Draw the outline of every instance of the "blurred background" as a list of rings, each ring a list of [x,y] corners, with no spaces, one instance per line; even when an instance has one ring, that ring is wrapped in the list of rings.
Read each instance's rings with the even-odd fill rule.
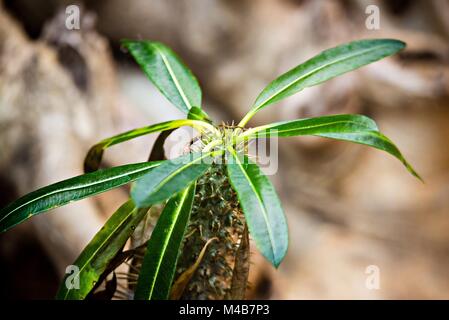
[[[0,0],[0,206],[42,186],[82,173],[83,158],[89,147],[100,139],[139,126],[182,117],[153,87],[118,43],[121,38],[160,40],[172,47],[196,74],[203,88],[204,108],[221,122],[241,118],[264,86],[277,76],[325,49],[354,39],[389,37],[407,41],[407,49],[400,54],[304,91],[261,112],[251,121],[251,125],[296,118],[342,113],[361,113],[374,118],[382,131],[394,141],[425,180],[424,185],[407,173],[400,163],[387,154],[367,147],[317,138],[290,138],[280,141],[279,170],[271,179],[277,188],[289,221],[290,245],[287,257],[278,270],[274,270],[256,251],[252,255],[250,299],[449,299],[449,0],[397,0],[381,1],[349,0],[339,1],[313,0],[99,0],[95,1],[33,0]],[[48,299],[53,297],[65,270],[108,217],[127,197],[125,187],[40,215],[0,236],[0,297],[8,299]],[[145,161],[155,137],[149,136],[111,148],[104,157],[108,165]],[[80,6],[80,30],[68,30],[65,25],[67,5]],[[365,12],[370,4],[379,8],[380,25],[378,29],[367,28],[366,21],[372,11]],[[371,276],[378,276],[378,287]]]

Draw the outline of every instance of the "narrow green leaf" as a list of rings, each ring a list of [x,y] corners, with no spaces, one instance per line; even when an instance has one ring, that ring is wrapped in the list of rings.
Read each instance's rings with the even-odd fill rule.
[[[184,189],[205,172],[212,165],[214,152],[203,153],[199,152],[187,154],[171,160],[166,161],[150,174],[145,175],[134,184],[131,190],[131,195],[133,199],[138,207],[146,207],[163,201],[170,198],[172,195],[177,193]]]
[[[179,120],[173,120],[160,123],[128,131],[103,140],[90,149],[84,161],[84,170],[86,173],[98,170],[103,156],[104,150],[112,146],[138,137],[152,133],[170,130],[185,126],[190,126],[200,130],[206,125],[201,121],[181,119]]]
[[[249,129],[241,134],[239,139],[251,139],[260,137],[273,136],[277,135],[282,136],[314,135],[324,133],[334,133],[338,132],[342,134],[349,132],[370,131],[378,131],[378,128],[374,120],[362,115],[352,114],[342,114],[338,115],[333,115],[310,118],[306,118],[288,121],[278,122]]]
[[[148,244],[138,281],[135,293],[135,299],[142,300],[157,300],[168,299],[176,268],[179,252],[186,228],[189,219],[195,192],[195,183],[191,183],[193,184],[169,200],[164,209],[154,229]]]
[[[209,116],[208,115],[203,109],[199,108],[200,107],[193,106],[190,110],[187,117],[189,119],[203,121],[205,121],[209,123],[212,123]]]
[[[31,217],[38,214],[84,198],[98,194],[114,188],[119,187],[133,181],[147,173],[160,164],[162,162],[150,162],[125,165],[102,170],[68,179],[42,188],[30,193],[10,204],[6,207],[0,210],[0,232],[3,232]]]
[[[171,49],[159,42],[143,41],[125,40],[121,42],[129,51],[148,77],[164,96],[176,107],[187,114],[192,106],[201,106],[201,90],[197,80],[189,69],[183,63],[180,59]]]
[[[405,47],[405,43],[401,41],[392,39],[369,39],[363,40],[355,41],[326,50],[314,57],[277,78],[264,89],[257,98],[251,110],[240,122],[239,126],[244,126],[255,113],[266,106],[292,95],[300,91],[305,88],[319,84],[332,78],[396,53]]]
[[[340,140],[353,142],[366,145],[388,152],[402,162],[409,172],[419,179],[423,180],[406,160],[394,143],[385,136],[379,132],[377,126],[373,120],[367,117],[360,115],[332,115],[312,118],[281,122],[271,124],[250,129],[245,132],[241,135],[240,139],[249,139],[258,137],[275,136],[287,137],[292,136],[311,135],[318,136]]]
[[[228,147],[229,155],[227,166],[227,170],[231,185],[236,192],[247,222],[250,233],[261,253],[277,268],[287,252],[288,244],[288,232],[286,220],[279,200],[274,188],[269,179],[265,176],[257,165],[249,161],[247,157],[238,155],[234,149]]]
[[[131,199],[130,200],[124,204],[110,217],[106,223],[85,248],[77,259],[73,264],[79,268],[79,288],[68,287],[66,283],[66,279],[74,274],[68,274],[62,282],[58,291],[56,298],[64,300],[79,300],[85,298],[96,284],[100,277],[107,267],[109,263],[121,250],[133,232],[136,226],[143,218],[147,212],[147,209],[137,209]]]

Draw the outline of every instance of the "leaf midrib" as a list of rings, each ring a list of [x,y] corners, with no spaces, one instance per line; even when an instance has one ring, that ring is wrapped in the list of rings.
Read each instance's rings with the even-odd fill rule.
[[[111,177],[104,180],[99,181],[97,180],[91,183],[84,185],[79,186],[69,187],[62,189],[55,190],[49,193],[47,193],[39,197],[33,199],[23,204],[11,211],[3,217],[0,219],[0,223],[1,222],[11,215],[11,214],[24,207],[32,203],[42,199],[46,197],[49,197],[56,194],[68,191],[74,191],[80,189],[88,188],[99,184],[105,183],[109,181],[119,179],[128,175],[130,175],[143,171],[147,170],[153,167],[154,166],[151,166],[143,168],[137,170],[116,176]]]
[[[156,45],[153,46],[160,55],[169,73],[172,78],[175,85],[178,91],[179,92],[184,103],[189,110],[192,106],[186,96],[175,75],[171,67],[167,58],[160,48]]]
[[[336,121],[324,124],[311,125],[302,127],[301,128],[278,130],[281,132],[288,132],[298,130],[305,130],[313,128],[317,128],[326,126],[333,125],[340,123],[346,123],[359,124],[358,122],[349,120],[345,121],[341,120],[343,121]],[[286,125],[290,123],[287,122],[286,123],[270,125],[265,126],[260,128],[260,130],[256,130],[252,132],[248,131],[246,132],[251,132],[248,134],[244,134],[241,136],[252,136],[250,135],[261,133],[259,132],[272,129],[276,126]],[[361,127],[366,127],[370,131],[377,132],[377,131],[367,126],[361,125]],[[355,131],[352,133],[356,133],[359,131]],[[365,131],[360,131],[363,132],[367,132]]]
[[[169,241],[173,232],[175,226],[179,218],[179,214],[182,209],[182,207],[189,192],[190,192],[190,188],[188,187],[184,192],[177,207],[176,212],[176,218],[175,218],[170,226],[168,234],[170,235],[165,238],[166,239],[163,244],[161,253],[157,262],[155,275],[152,279],[152,281],[150,285],[150,290],[148,293],[147,298],[151,297],[153,293],[156,281],[158,277],[163,258],[167,249]]]

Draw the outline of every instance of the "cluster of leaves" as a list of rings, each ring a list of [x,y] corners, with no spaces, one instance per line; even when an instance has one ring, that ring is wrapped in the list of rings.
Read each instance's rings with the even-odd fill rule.
[[[122,250],[136,226],[145,216],[152,205],[166,203],[149,241],[135,291],[135,299],[167,299],[170,294],[181,244],[190,217],[197,181],[219,160],[223,163],[230,183],[236,193],[251,236],[260,252],[276,267],[280,264],[288,249],[288,230],[282,207],[272,184],[257,165],[249,159],[246,146],[249,140],[276,135],[281,137],[311,135],[359,143],[385,151],[399,159],[414,176],[419,177],[392,142],[380,132],[374,121],[362,115],[335,115],[273,123],[245,130],[246,123],[260,110],[305,88],[316,85],[334,77],[393,54],[405,47],[403,42],[391,39],[373,39],[356,41],[327,50],[289,71],[273,81],[260,93],[251,109],[236,127],[225,127],[214,124],[201,106],[202,94],[198,81],[172,50],[158,42],[125,40],[123,43],[152,82],[172,104],[187,115],[186,119],[173,120],[133,130],[104,140],[92,147],[85,160],[85,174],[37,190],[17,200],[0,211],[0,231],[3,232],[33,216],[57,207],[133,182],[130,199],[115,212],[87,246],[74,263],[80,270],[80,289],[68,288],[63,281],[57,295],[58,299],[82,299],[86,298]],[[149,133],[162,132],[158,142],[161,146],[169,133],[183,126],[191,126],[200,133],[200,149],[191,148],[190,152],[174,159],[131,164],[99,170],[103,152],[109,147]]]

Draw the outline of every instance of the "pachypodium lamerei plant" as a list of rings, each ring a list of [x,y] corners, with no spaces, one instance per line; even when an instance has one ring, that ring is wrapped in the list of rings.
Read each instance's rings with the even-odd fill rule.
[[[252,128],[245,127],[250,119],[260,110],[304,89],[398,52],[406,46],[403,42],[391,39],[370,39],[351,42],[325,51],[277,78],[260,93],[251,109],[237,125],[215,125],[201,106],[202,94],[198,81],[172,50],[158,42],[125,40],[123,43],[152,82],[172,104],[187,115],[186,119],[173,120],[129,131],[104,140],[92,147],[85,158],[85,174],[40,189],[22,197],[0,211],[0,231],[3,232],[37,214],[133,182],[130,199],[115,212],[87,246],[74,263],[78,267],[79,287],[63,281],[57,294],[57,299],[78,299],[120,296],[126,294],[127,298],[146,299],[243,299],[246,290],[249,264],[249,233],[260,253],[276,267],[281,263],[288,249],[288,230],[281,204],[272,184],[248,155],[248,141],[275,135],[281,137],[311,135],[364,144],[387,152],[399,159],[414,176],[419,177],[394,144],[380,132],[374,120],[362,115],[341,114],[273,123]],[[108,147],[154,132],[161,132],[154,145],[148,162],[130,164],[99,170],[103,153]],[[185,153],[176,158],[166,160],[163,151],[164,141],[172,131],[183,126],[190,126],[200,133],[188,145]],[[117,281],[124,277],[127,281],[126,288],[117,293]],[[129,272],[124,274],[115,271],[123,263],[129,264]],[[124,250],[127,240],[139,238],[136,233],[142,234],[139,240],[131,244],[131,249]],[[158,216],[157,222],[154,227],[147,222]],[[151,236],[143,236],[151,231]]]

